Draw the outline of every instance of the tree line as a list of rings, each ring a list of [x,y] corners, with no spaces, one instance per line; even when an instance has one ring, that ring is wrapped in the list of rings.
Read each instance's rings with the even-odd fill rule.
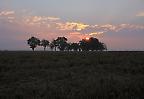
[[[69,40],[65,37],[58,37],[50,42],[50,41],[45,39],[41,40],[40,39],[35,37],[32,37],[28,39],[27,42],[27,43],[33,51],[34,51],[37,46],[42,46],[44,48],[44,52],[48,46],[51,50],[52,51],[58,51],[56,50],[63,51],[100,51],[107,50],[106,44],[105,44],[101,42],[96,38],[92,37],[80,40],[78,43],[70,43],[66,42]]]

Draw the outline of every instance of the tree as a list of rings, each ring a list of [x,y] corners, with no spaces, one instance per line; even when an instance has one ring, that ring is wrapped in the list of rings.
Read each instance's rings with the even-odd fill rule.
[[[107,46],[103,43],[100,42],[99,47],[99,49],[100,51],[107,50]]]
[[[74,51],[78,51],[79,47],[79,44],[77,43],[73,43],[72,42],[71,47]]]
[[[51,42],[49,45],[52,52],[54,48],[55,47],[53,43]]]
[[[100,50],[101,51],[106,49],[106,45],[104,43],[98,42],[100,41],[96,38],[92,37],[87,40],[88,39],[81,39],[83,40],[79,41],[80,47],[83,51],[87,51],[91,50],[92,51],[96,50],[96,51]]]
[[[91,37],[89,40],[89,50],[95,51],[93,50],[99,51],[97,50],[101,51],[106,49],[106,45],[98,40],[97,38]]]
[[[88,37],[78,42],[80,43],[67,43],[67,38],[65,37],[57,37],[57,39],[53,39],[51,43],[47,40],[44,39],[40,41],[39,39],[35,37],[32,37],[28,39],[27,42],[30,47],[34,51],[37,46],[42,46],[44,47],[44,51],[45,51],[47,46],[48,46],[52,49],[51,50],[55,49],[56,52],[57,48],[61,51],[72,51],[70,50],[77,51],[100,51],[107,50],[107,46],[103,43],[101,42],[96,38],[92,37],[88,38]]]
[[[105,50],[107,51],[107,45],[103,43],[104,49]]]
[[[58,37],[56,40],[56,44],[57,44],[60,51],[64,51],[66,49],[67,43],[67,38],[63,37]]]
[[[89,40],[89,50],[93,50],[92,51],[96,50],[96,51],[100,49],[98,48],[102,45],[101,44],[97,38],[95,38],[91,37]]]
[[[52,42],[50,43],[50,47],[53,51],[53,47],[55,50],[55,52],[58,45],[56,40],[52,40]]]
[[[64,48],[68,51],[71,51],[72,50],[71,43],[67,43],[66,48]]]
[[[46,48],[48,45],[49,47],[49,41],[44,39],[41,41],[41,46],[45,47],[44,48],[44,52]]]
[[[39,45],[40,45],[40,40],[39,39],[35,37],[31,37],[31,38],[27,40],[27,42],[30,47],[31,49],[32,47],[33,52],[35,48]]]
[[[80,41],[79,42],[79,46],[82,51],[88,51],[89,49],[89,44],[87,40],[83,39]]]

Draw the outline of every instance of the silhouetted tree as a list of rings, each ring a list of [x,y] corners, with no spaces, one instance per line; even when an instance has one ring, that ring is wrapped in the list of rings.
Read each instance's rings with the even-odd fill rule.
[[[51,42],[49,45],[49,46],[51,50],[52,52],[54,48],[55,47],[53,43]]]
[[[55,52],[58,45],[57,41],[56,40],[52,40],[51,44],[50,42],[50,47],[53,51],[53,47],[55,50]]]
[[[67,43],[66,48],[64,48],[68,51],[71,51],[72,50],[71,43]]]
[[[89,49],[89,45],[88,41],[84,40],[86,39],[81,39],[83,40],[79,41],[79,45],[81,50],[84,51],[88,51]]]
[[[78,51],[79,47],[79,44],[77,43],[73,43],[72,42],[71,47],[74,51]]]
[[[31,38],[27,40],[27,42],[30,47],[31,49],[32,47],[33,52],[35,48],[39,45],[40,45],[40,40],[39,39],[35,37],[31,37]]]
[[[104,49],[105,50],[107,51],[107,45],[103,43]]]
[[[99,47],[99,49],[97,50],[104,51],[102,50],[107,50],[107,46],[103,43],[100,42]]]
[[[63,37],[58,37],[56,40],[56,42],[60,51],[64,51],[66,49],[67,43],[67,38]]]
[[[89,50],[93,50],[92,51],[96,50],[96,51],[100,49],[101,48],[101,44],[97,38],[95,38],[91,37],[89,40]]]
[[[91,37],[91,38],[88,39],[90,40],[82,39],[83,40],[79,41],[80,47],[83,51],[87,51],[91,50],[92,51],[96,50],[96,51],[100,50],[101,51],[106,49],[106,45],[104,43],[98,42],[100,41],[96,38]]]
[[[44,48],[44,52],[46,48],[48,45],[49,47],[49,41],[44,39],[41,41],[41,46],[45,47]]]
[[[44,51],[45,51],[47,46],[49,46],[51,50],[55,49],[56,52],[57,48],[61,51],[67,50],[68,51],[72,51],[70,50],[77,51],[100,51],[107,50],[107,46],[103,43],[101,42],[96,38],[92,37],[84,39],[83,38],[80,42],[79,40],[79,43],[67,43],[67,38],[65,37],[59,37],[56,39],[52,40],[51,44],[48,40],[43,39],[41,42],[38,38],[34,37],[31,37],[31,38],[27,40],[27,42],[30,47],[34,51],[35,48],[39,45],[44,47]]]

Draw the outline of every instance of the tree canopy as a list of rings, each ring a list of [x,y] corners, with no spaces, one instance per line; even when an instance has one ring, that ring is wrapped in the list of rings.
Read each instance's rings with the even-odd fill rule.
[[[44,48],[44,52],[46,48],[48,45],[49,47],[49,41],[44,39],[41,41],[41,46],[45,47]]]
[[[32,47],[33,52],[35,48],[39,45],[40,45],[40,40],[39,39],[35,37],[32,37],[28,39],[27,42],[30,47],[31,49]]]
[[[65,37],[58,37],[56,40],[56,42],[60,51],[64,51],[67,45],[67,38]]]
[[[78,43],[70,43],[66,42],[69,40],[65,37],[58,37],[55,39],[53,39],[50,43],[48,40],[44,39],[40,41],[39,39],[35,37],[31,37],[31,38],[27,40],[28,44],[33,51],[34,51],[34,49],[38,46],[43,46],[45,52],[46,48],[47,47],[48,47],[53,51],[54,48],[54,51],[58,51],[56,50],[59,49],[59,51],[100,51],[107,50],[106,44],[105,44],[101,42],[96,38],[92,37],[85,39],[80,40]]]
[[[105,44],[100,42],[97,38],[92,37],[90,38],[87,40],[88,39],[83,39],[79,42],[80,44],[81,49],[85,51],[89,51],[89,50],[93,51],[104,50],[106,49],[106,45]]]

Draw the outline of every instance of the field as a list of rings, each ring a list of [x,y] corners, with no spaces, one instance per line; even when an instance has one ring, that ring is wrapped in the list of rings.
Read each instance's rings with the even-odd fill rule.
[[[144,98],[144,52],[10,52],[6,51],[4,52],[0,52],[0,99],[140,99]]]

